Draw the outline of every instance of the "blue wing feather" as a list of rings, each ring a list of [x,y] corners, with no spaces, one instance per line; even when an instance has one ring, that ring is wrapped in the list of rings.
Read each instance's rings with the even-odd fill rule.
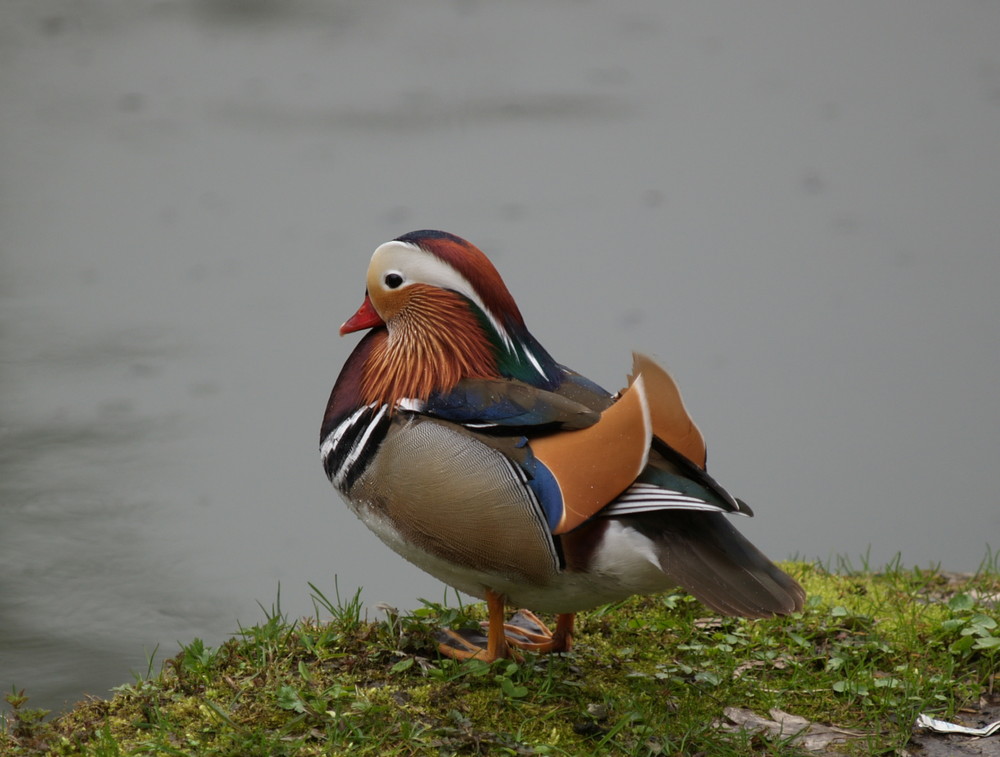
[[[463,379],[449,392],[432,394],[421,408],[421,412],[449,421],[478,428],[493,427],[527,428],[532,427],[548,427],[567,430],[587,427],[597,421],[599,413],[584,405],[552,392],[517,381],[498,379]]]

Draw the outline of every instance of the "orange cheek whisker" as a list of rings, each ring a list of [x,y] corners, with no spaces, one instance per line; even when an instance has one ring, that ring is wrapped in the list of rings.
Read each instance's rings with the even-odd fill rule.
[[[374,349],[365,365],[361,385],[363,402],[393,405],[403,398],[425,400],[435,391],[446,392],[464,377],[499,377],[492,347],[477,319],[463,299],[457,295],[437,289],[414,285],[405,306],[389,324],[390,336]]]

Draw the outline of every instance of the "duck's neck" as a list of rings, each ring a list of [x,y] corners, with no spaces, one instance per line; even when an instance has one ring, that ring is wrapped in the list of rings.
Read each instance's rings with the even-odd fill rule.
[[[389,321],[386,337],[375,344],[364,366],[361,384],[361,398],[364,403],[388,404],[391,408],[401,399],[426,400],[433,392],[448,392],[463,378],[499,377],[494,348],[465,298],[453,293],[438,290],[434,292],[414,292],[405,310]]]

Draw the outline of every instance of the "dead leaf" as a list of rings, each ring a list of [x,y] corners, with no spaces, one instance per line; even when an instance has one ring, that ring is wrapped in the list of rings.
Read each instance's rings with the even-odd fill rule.
[[[865,736],[863,732],[815,723],[775,708],[769,711],[771,720],[759,715],[748,709],[729,707],[724,709],[724,716],[731,721],[732,725],[720,724],[722,728],[734,732],[743,730],[767,734],[771,736],[785,738],[792,736],[791,742],[809,751],[822,751],[832,744],[845,743],[850,739]]]

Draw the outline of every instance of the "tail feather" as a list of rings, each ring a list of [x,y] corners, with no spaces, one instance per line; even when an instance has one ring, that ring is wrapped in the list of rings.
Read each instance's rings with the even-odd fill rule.
[[[673,510],[630,518],[630,524],[656,543],[661,568],[665,573],[709,607],[723,614],[755,618],[788,614],[802,609],[806,593],[796,581],[779,568],[732,526],[727,517],[719,513]]]

